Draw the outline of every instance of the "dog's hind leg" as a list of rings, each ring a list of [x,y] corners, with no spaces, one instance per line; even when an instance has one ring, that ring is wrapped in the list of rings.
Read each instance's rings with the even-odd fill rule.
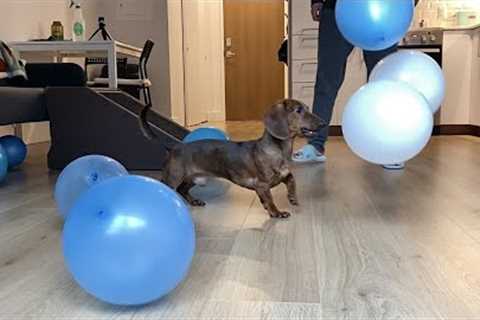
[[[291,205],[296,206],[300,205],[299,204],[296,191],[296,185],[294,177],[290,172],[282,181],[285,185],[287,189],[287,196],[289,201]]]
[[[177,189],[178,192],[190,205],[195,206],[202,207],[206,205],[205,202],[202,201],[191,196],[189,192],[195,185],[194,183],[189,180],[184,180]]]

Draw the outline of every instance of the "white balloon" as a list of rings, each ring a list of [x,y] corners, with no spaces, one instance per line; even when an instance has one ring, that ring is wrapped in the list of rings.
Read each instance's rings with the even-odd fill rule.
[[[379,62],[372,71],[370,78],[370,82],[384,80],[401,81],[410,85],[424,95],[428,102],[433,113],[437,112],[444,99],[445,93],[445,79],[442,70],[435,60],[424,53],[413,50],[402,50],[388,56]]]
[[[378,81],[367,84],[352,96],[347,105],[343,115],[342,128],[345,140],[355,154],[368,161],[379,165],[402,163],[416,156],[426,145],[430,139],[433,128],[433,117],[426,99],[417,91],[408,85],[401,82],[385,81]]]

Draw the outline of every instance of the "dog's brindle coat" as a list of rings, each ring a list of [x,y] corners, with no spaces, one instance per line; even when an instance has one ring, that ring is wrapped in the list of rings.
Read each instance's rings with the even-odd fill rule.
[[[288,200],[293,205],[298,205],[295,181],[289,166],[295,136],[309,136],[326,124],[321,119],[309,112],[304,104],[295,100],[283,100],[274,105],[266,114],[264,120],[266,129],[262,137],[258,140],[243,142],[235,142],[211,140],[204,140],[186,144],[180,144],[172,149],[163,174],[163,182],[179,192],[192,206],[205,206],[203,201],[193,198],[188,191],[194,186],[197,179],[212,176],[227,179],[238,185],[255,191],[264,207],[273,218],[289,218],[290,213],[280,211],[274,203],[270,189],[281,183],[285,184],[288,192]],[[142,127],[147,123],[142,119]]]

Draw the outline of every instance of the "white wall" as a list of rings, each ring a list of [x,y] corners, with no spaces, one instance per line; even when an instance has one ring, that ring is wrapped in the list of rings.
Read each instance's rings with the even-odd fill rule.
[[[168,27],[167,0],[88,0],[91,4],[97,16],[103,16],[106,18],[107,28],[115,39],[131,44],[142,47],[147,39],[151,39],[156,43],[149,64],[149,76],[153,82],[152,92],[154,107],[155,110],[166,116],[171,116],[170,101],[169,64]]]

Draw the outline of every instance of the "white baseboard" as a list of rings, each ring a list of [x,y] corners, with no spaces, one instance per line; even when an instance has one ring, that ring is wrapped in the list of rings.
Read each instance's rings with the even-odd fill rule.
[[[0,126],[0,137],[3,136],[7,135],[11,135],[15,132],[14,131],[12,126]]]
[[[31,144],[50,141],[50,133],[49,126],[48,122],[43,122],[41,123],[23,124],[22,127],[23,135],[23,139],[26,144]],[[0,126],[0,137],[6,135],[13,135],[14,131],[13,126]]]
[[[51,140],[50,133],[49,122],[42,122],[40,123],[25,124],[21,127],[23,127],[23,139],[26,144],[31,144],[44,142],[48,142]]]
[[[224,113],[220,111],[209,111],[207,115],[207,119],[209,122],[212,121],[225,121],[226,119],[226,117]]]
[[[182,126],[185,126],[184,119],[181,119],[177,117],[172,117],[171,120]]]

